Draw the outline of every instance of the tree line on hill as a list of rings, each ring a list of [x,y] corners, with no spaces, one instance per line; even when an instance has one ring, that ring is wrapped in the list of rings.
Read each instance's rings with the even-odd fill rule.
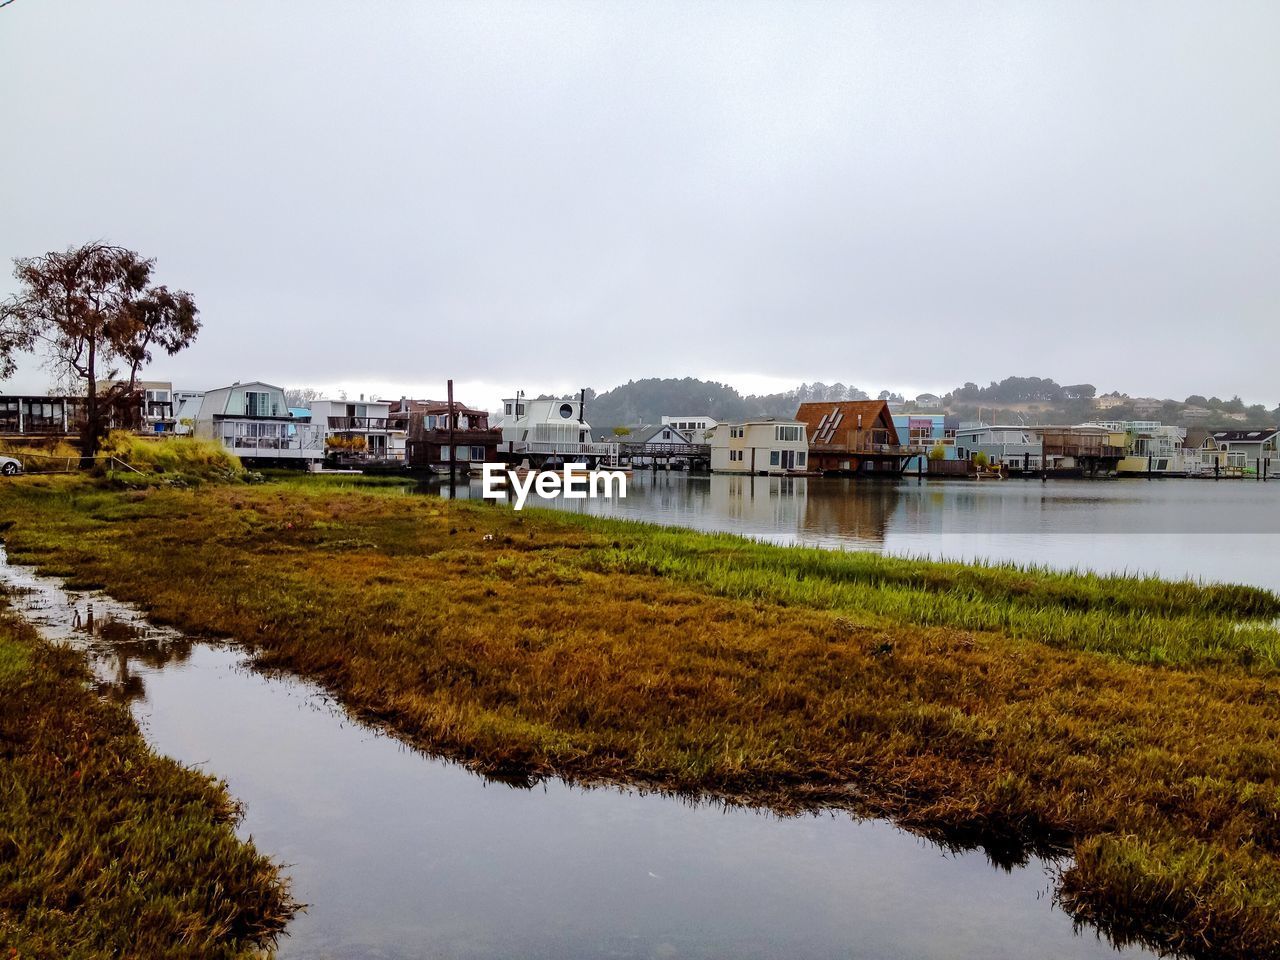
[[[1061,385],[1050,379],[1035,377],[1009,377],[982,387],[970,381],[941,397],[943,410],[965,419],[1035,423],[1075,423],[1098,419],[1115,420],[1157,419],[1168,424],[1217,426],[1273,426],[1280,422],[1280,404],[1272,411],[1260,404],[1246,405],[1238,396],[1230,400],[1193,395],[1182,401],[1170,400],[1156,401],[1114,393],[1099,396],[1096,386],[1088,383]],[[800,403],[869,399],[867,391],[847,384],[804,383],[789,391],[759,395],[744,395],[730,385],[688,377],[636,379],[602,393],[587,389],[587,418],[598,435],[618,427],[659,423],[663,415],[705,415],[721,421],[760,417],[792,417]],[[889,391],[880,391],[878,398],[910,407],[911,400]]]

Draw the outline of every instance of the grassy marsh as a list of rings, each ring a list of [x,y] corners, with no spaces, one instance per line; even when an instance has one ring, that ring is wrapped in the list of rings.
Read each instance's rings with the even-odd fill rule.
[[[0,488],[0,513],[12,556],[144,605],[156,619],[195,631],[231,636],[255,650],[261,663],[318,679],[360,714],[393,727],[408,740],[493,773],[641,783],[789,809],[821,803],[889,817],[930,836],[1015,852],[1034,847],[1070,849],[1077,859],[1062,878],[1061,895],[1076,915],[1190,954],[1241,957],[1280,955],[1280,675],[1275,626],[1280,601],[1267,591],[904,560],[767,546],[732,537],[351,488],[335,477],[246,487],[111,492],[74,479],[27,478]]]
[[[0,611],[0,945],[6,957],[106,958],[110,957],[241,958],[260,955],[295,910],[276,867],[235,835],[236,807],[223,786],[210,778],[150,752],[124,706],[96,697],[78,653],[41,642],[32,630]]]

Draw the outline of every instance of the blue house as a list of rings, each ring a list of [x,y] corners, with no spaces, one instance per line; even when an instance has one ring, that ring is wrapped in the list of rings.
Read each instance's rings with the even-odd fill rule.
[[[942,445],[945,460],[956,460],[954,436],[948,437],[945,414],[902,413],[893,415],[893,421],[903,445],[920,446],[931,451],[936,445]],[[909,473],[922,469],[927,470],[927,464],[922,464],[922,457],[914,457],[905,465],[904,472]]]

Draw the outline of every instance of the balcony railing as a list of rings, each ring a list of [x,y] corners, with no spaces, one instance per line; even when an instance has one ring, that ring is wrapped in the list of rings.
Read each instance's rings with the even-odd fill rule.
[[[835,453],[857,455],[878,455],[911,457],[927,454],[929,448],[922,446],[857,441],[851,444],[832,443],[828,444],[818,443],[810,443],[810,451],[814,453]]]
[[[489,428],[479,429],[469,429],[455,428],[452,432],[447,428],[430,428],[416,432],[411,429],[409,438],[415,441],[443,444],[449,444],[451,435],[454,444],[495,445],[502,443],[502,430]]]
[[[562,443],[549,441],[514,442],[515,452],[559,455],[565,457],[576,455],[601,456],[616,458],[619,451],[619,443],[603,442],[575,443],[566,442]]]
[[[336,417],[332,416],[328,418],[329,430],[346,431],[384,431],[388,429],[388,418],[352,417]]]

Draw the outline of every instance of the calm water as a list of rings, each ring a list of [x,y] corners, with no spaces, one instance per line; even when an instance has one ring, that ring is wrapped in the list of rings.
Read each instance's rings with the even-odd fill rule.
[[[839,549],[872,549],[894,554],[959,559],[981,558],[1105,572],[1142,572],[1171,577],[1250,583],[1280,590],[1280,482],[1173,480],[1053,481],[871,481],[842,479],[744,477],[639,471],[630,479],[627,498],[610,500],[541,500],[539,505],[715,531],[726,531],[782,543],[801,543]],[[480,497],[479,483],[458,487],[457,496]]]
[[[790,819],[615,790],[584,791],[555,782],[528,791],[488,782],[454,765],[421,755],[350,719],[320,691],[296,680],[265,677],[250,670],[242,653],[150,627],[130,608],[97,595],[70,592],[24,568],[7,566],[0,547],[0,581],[18,592],[14,604],[48,636],[84,646],[103,681],[129,697],[148,739],[158,750],[225,779],[248,811],[240,831],[288,867],[296,895],[311,907],[294,921],[279,953],[284,958],[484,958],[876,958],[1093,958],[1146,955],[1134,950],[1116,952],[1089,930],[1078,932],[1052,902],[1051,866],[1040,860],[1007,872],[977,853],[950,855],[885,823],[822,815]]]

